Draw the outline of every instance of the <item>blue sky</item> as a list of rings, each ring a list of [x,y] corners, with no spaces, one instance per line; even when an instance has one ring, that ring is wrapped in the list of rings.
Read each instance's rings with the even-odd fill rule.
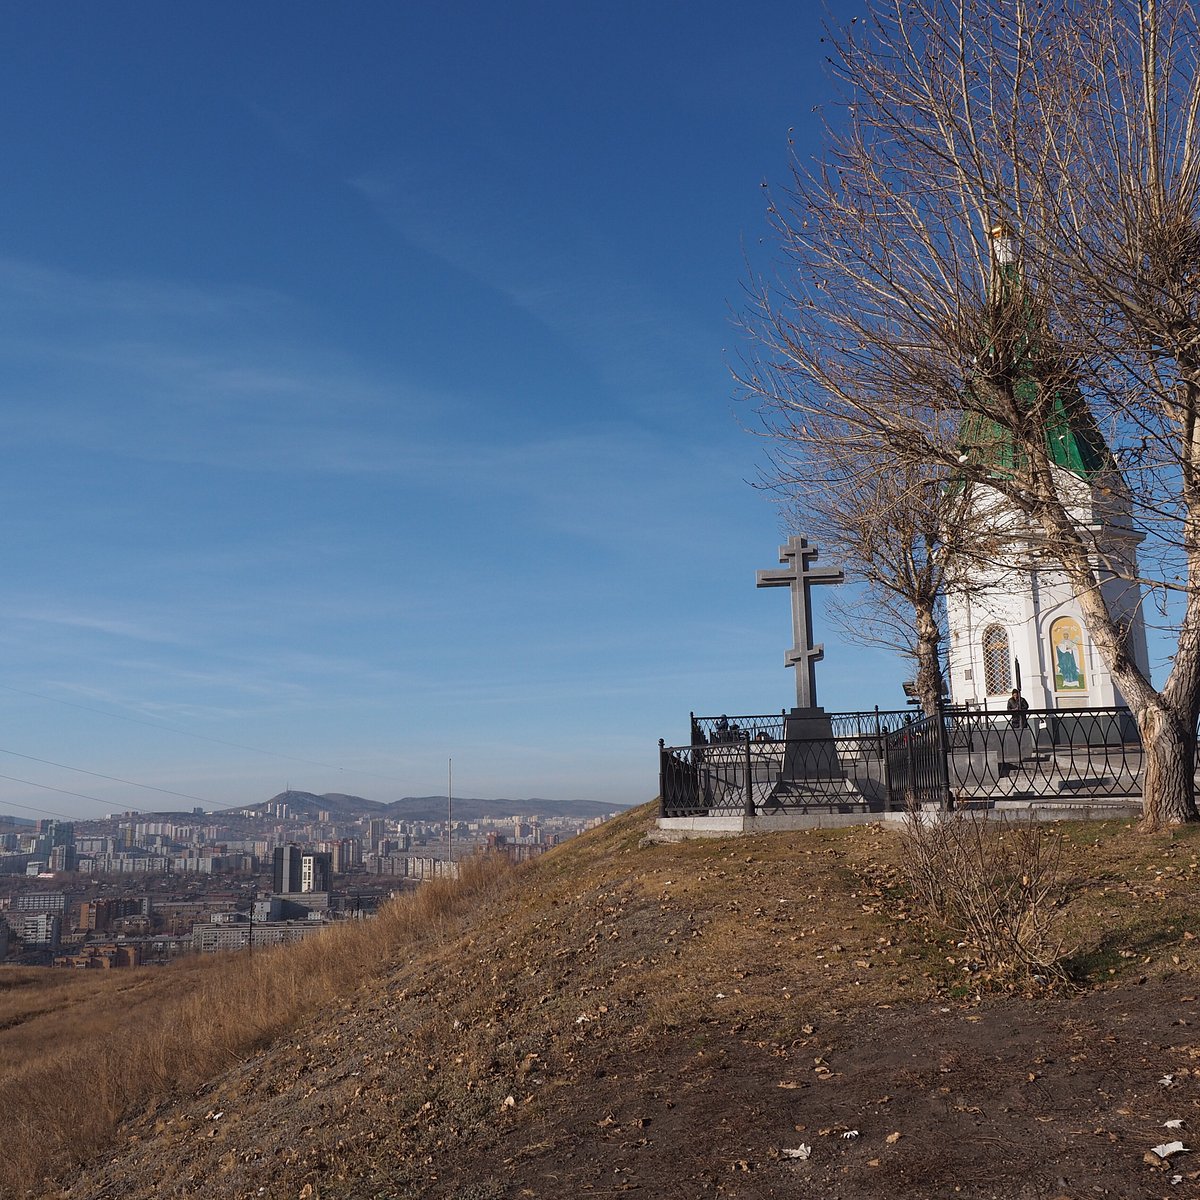
[[[763,180],[785,181],[791,136],[808,153],[825,90],[818,4],[206,3],[8,5],[0,101],[5,186],[0,191],[0,475],[7,529],[0,618],[0,810],[96,816],[112,808],[256,802],[290,786],[387,799],[443,791],[451,755],[458,794],[641,802],[656,794],[656,739],[683,740],[688,712],[766,713],[793,702],[787,593],[754,589],[754,570],[774,564],[782,530],[772,500],[750,486],[764,458],[730,378],[746,259],[765,262]],[[827,649],[818,692],[829,709],[897,705],[904,665],[882,651],[853,647],[817,618]],[[65,769],[69,766],[185,794],[189,802]]]

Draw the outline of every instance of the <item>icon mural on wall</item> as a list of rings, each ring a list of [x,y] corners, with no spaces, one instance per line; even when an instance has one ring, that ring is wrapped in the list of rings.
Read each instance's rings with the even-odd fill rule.
[[[1082,632],[1079,621],[1071,617],[1060,617],[1053,622],[1050,628],[1050,639],[1054,668],[1055,691],[1087,691],[1084,661]]]

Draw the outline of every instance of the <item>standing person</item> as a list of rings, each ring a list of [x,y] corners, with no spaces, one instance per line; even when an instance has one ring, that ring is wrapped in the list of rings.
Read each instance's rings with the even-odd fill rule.
[[[1019,732],[1023,731],[1027,723],[1027,715],[1029,708],[1028,702],[1024,700],[1019,689],[1014,688],[1010,698],[1007,703],[1007,709],[1012,715],[1013,728]]]

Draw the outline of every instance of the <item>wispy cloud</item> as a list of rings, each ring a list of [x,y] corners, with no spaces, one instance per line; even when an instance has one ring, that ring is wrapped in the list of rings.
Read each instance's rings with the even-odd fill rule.
[[[58,627],[100,634],[112,638],[145,642],[180,645],[182,641],[178,634],[154,623],[137,622],[121,617],[102,616],[94,613],[76,612],[50,607],[40,608],[11,608],[1,611],[6,622]]]
[[[0,307],[19,307],[27,312],[32,307],[59,314],[66,312],[114,315],[158,320],[165,316],[212,319],[243,318],[288,306],[291,301],[282,293],[268,289],[241,286],[202,287],[174,282],[129,278],[96,278],[10,257],[0,257]]]
[[[461,396],[415,385],[305,335],[315,320],[279,293],[249,289],[199,288],[146,281],[99,281],[0,258],[0,316],[8,315],[0,335],[0,354],[6,365],[0,396],[7,416],[1,436],[7,444],[35,443],[151,461],[205,464],[235,469],[357,472],[392,469],[403,446],[400,429],[416,433],[462,410]]]

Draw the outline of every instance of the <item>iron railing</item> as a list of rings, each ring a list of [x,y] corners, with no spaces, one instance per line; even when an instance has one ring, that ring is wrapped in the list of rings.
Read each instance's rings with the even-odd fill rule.
[[[742,741],[746,736],[755,741],[784,739],[788,710],[784,710],[774,715],[704,716],[690,715],[691,745],[696,746]],[[856,737],[874,735],[881,736],[897,729],[920,716],[913,710],[875,710],[828,714],[835,735]]]
[[[1040,799],[1078,795],[1119,798],[1141,795],[1142,748],[1135,722],[1127,708],[1111,707],[1073,710],[1030,709],[1017,719],[1012,714],[961,710],[944,713],[948,786],[959,799]]]
[[[1112,800],[1139,796],[1143,756],[1136,726],[1128,709],[1028,710],[1018,718],[1009,713],[949,708],[929,718],[908,710],[829,714],[832,736],[803,740],[782,738],[786,713],[771,717],[692,718],[692,745],[660,748],[660,809],[665,817],[805,810],[809,808],[883,811],[915,804],[952,804],[1080,797]]]
[[[887,737],[886,752],[889,808],[900,808],[930,804],[948,807],[950,795],[947,774],[947,741],[945,725],[935,717],[926,717],[911,722]]]
[[[829,714],[835,736],[846,737],[882,736],[904,727],[919,716],[919,712],[912,709],[896,710],[881,710],[877,708],[869,711]]]
[[[705,745],[668,747],[660,741],[660,792],[662,816],[753,815],[759,812],[802,811],[811,808],[857,810],[865,803],[882,812],[888,805],[886,735],[869,734],[807,740],[757,737]]]
[[[747,736],[753,741],[765,737],[771,740],[782,739],[786,710],[774,714],[730,717],[725,715],[713,717],[690,715],[691,741],[692,746],[700,746],[744,741]]]

